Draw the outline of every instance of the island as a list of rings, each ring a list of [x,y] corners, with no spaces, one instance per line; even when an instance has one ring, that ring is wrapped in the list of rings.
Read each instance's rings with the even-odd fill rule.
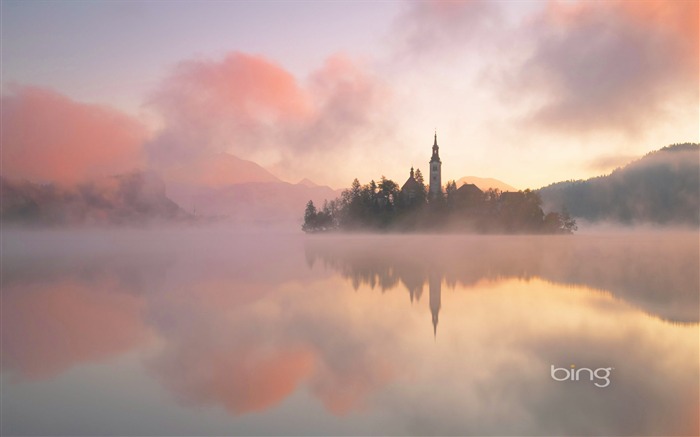
[[[390,232],[442,232],[561,234],[570,234],[577,230],[576,222],[566,210],[545,213],[542,208],[542,200],[539,193],[528,189],[515,192],[503,192],[497,189],[489,189],[484,192],[475,185],[466,183],[458,188],[454,180],[447,182],[443,190],[441,182],[441,162],[436,132],[431,154],[429,182],[427,186],[421,171],[412,167],[407,180],[401,187],[394,181],[382,176],[378,183],[373,180],[363,185],[355,178],[351,187],[343,191],[339,198],[328,200],[319,208],[310,200],[306,206],[302,231],[309,233],[344,231]]]

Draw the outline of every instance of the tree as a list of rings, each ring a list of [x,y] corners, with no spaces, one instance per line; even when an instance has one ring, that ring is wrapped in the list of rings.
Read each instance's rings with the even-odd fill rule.
[[[375,200],[375,198],[377,191],[377,185],[375,181],[373,180],[371,180],[368,186],[368,191],[370,194],[370,198],[371,200]]]
[[[380,191],[390,202],[393,205],[395,201],[398,197],[400,190],[398,184],[391,180],[386,178],[385,176],[382,176],[380,183],[378,187]]]
[[[425,183],[424,178],[420,169],[416,169],[414,177],[415,179],[420,185],[425,186]]]
[[[419,190],[415,193],[416,197],[415,201],[412,203],[415,205],[424,205],[427,200],[427,188],[425,184],[424,178],[420,169],[416,169],[414,176],[414,178],[419,185]]]
[[[576,220],[571,217],[566,207],[564,207],[561,216],[561,229],[564,233],[573,234],[574,231],[578,230]]]
[[[335,221],[333,209],[335,208],[331,205],[336,201],[330,201],[332,202],[325,201],[322,210],[317,213],[315,220],[315,231],[326,231],[331,230],[335,228]]]
[[[457,191],[456,183],[453,179],[452,181],[448,181],[446,185],[446,192],[447,202],[449,206],[454,207],[456,199]]]
[[[502,193],[498,190],[490,189],[485,193],[471,187],[459,191],[454,180],[448,181],[443,192],[436,193],[426,204],[427,192],[421,202],[406,202],[397,183],[383,176],[378,183],[373,180],[363,186],[356,178],[349,189],[344,190],[340,198],[325,202],[322,208],[317,209],[311,200],[307,203],[302,229],[306,232],[326,232],[338,229],[349,230],[394,230],[405,231],[425,229],[441,229],[445,226],[458,226],[465,229],[492,232],[572,233],[577,229],[576,222],[567,211],[544,214],[540,194],[530,190]]]
[[[543,229],[542,229],[544,233],[560,233],[561,223],[561,215],[557,212],[551,212],[546,214],[543,221]]]
[[[351,187],[349,191],[350,195],[353,200],[355,199],[359,199],[361,192],[361,185],[358,179],[356,178],[355,178],[352,183]]]
[[[306,206],[304,217],[304,222],[301,229],[305,232],[312,232],[316,230],[317,226],[317,211],[315,206],[312,200],[309,200]]]
[[[502,193],[500,189],[496,188],[490,188],[484,193],[485,195],[485,200],[490,202],[494,202],[498,201]]]
[[[577,229],[576,221],[572,218],[566,210],[561,213],[555,212],[551,212],[546,215],[543,222],[542,231],[546,233],[567,234],[573,234]]]

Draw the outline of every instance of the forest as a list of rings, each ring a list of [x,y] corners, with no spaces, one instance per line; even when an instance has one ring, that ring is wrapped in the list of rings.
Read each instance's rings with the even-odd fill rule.
[[[671,145],[650,153],[641,158],[613,171],[608,175],[582,180],[561,182],[547,186],[539,190],[546,208],[557,210],[566,208],[573,216],[590,222],[603,221],[627,225],[650,224],[667,226],[678,225],[697,227],[700,222],[700,146],[696,143],[683,143]]]
[[[402,190],[397,183],[383,176],[378,183],[373,180],[363,185],[355,178],[350,188],[344,190],[339,198],[324,202],[324,206],[318,207],[311,201],[307,202],[302,230],[308,233],[340,231],[379,232],[447,232],[492,233],[564,234],[570,234],[577,230],[576,221],[565,211],[544,213],[539,193],[529,190],[514,192],[503,192],[493,189],[483,192],[472,184],[465,184],[458,188],[455,181],[448,182],[444,192],[430,196],[421,174],[417,170],[415,179],[409,179]]]

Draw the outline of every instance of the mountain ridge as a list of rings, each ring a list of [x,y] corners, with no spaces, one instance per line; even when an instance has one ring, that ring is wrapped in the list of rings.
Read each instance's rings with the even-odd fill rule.
[[[480,190],[485,191],[491,188],[499,190],[505,192],[516,192],[520,190],[504,182],[494,178],[485,178],[474,176],[465,176],[456,181],[457,188],[461,187],[464,184],[473,184],[477,186]]]
[[[583,180],[564,181],[551,184],[538,190],[542,198],[545,209],[566,209],[572,216],[593,222],[608,221],[629,224],[647,223],[665,225],[685,224],[696,225],[700,223],[700,145],[696,143],[681,143],[668,146],[648,153],[641,158],[615,170],[609,174]]]
[[[202,156],[184,165],[162,169],[160,173],[168,186],[183,185],[193,185],[211,187],[218,187],[247,182],[281,182],[279,178],[255,162],[243,159],[226,152]]]
[[[194,218],[167,196],[164,182],[155,173],[139,171],[132,172],[90,180],[75,185],[65,186],[50,183],[42,184],[26,181],[11,180],[0,176],[0,218],[3,223],[44,226],[101,225],[140,225],[158,222],[188,222]]]

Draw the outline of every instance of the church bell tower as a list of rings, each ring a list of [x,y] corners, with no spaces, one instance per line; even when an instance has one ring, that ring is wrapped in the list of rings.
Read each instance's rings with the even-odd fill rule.
[[[441,194],[441,161],[439,155],[439,148],[437,142],[437,136],[435,131],[434,142],[432,149],[432,156],[430,162],[430,169],[429,192],[431,197],[435,197]]]

